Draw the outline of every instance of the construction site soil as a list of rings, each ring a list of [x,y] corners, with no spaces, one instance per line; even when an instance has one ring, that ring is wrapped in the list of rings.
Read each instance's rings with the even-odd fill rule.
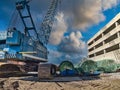
[[[0,90],[120,90],[120,73],[113,73],[109,74],[103,74],[98,77],[80,77],[82,76],[78,77],[55,77],[55,78],[50,80],[46,79],[38,79],[37,77],[33,76],[16,77],[0,78]]]

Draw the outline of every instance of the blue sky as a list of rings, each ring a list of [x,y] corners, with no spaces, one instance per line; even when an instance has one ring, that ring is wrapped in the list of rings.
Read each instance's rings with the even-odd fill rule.
[[[103,12],[106,18],[106,19],[98,24],[94,25],[90,27],[85,31],[82,32],[83,38],[84,36],[83,40],[87,41],[88,40],[96,33],[110,21],[114,16],[120,12],[120,5],[119,7],[120,4],[118,4],[118,5],[110,9],[108,9],[108,10]],[[1,10],[0,15],[0,30],[6,30],[8,27],[12,14],[15,7],[15,3],[14,3],[10,0],[0,0],[0,12]],[[13,0],[14,2],[16,1],[14,0]],[[7,8],[11,7],[10,8],[10,9]]]
[[[82,38],[86,41],[87,41],[92,37],[101,29],[110,21],[119,13],[120,13],[120,4],[116,5],[118,6],[112,8],[108,10],[103,12],[106,18],[105,20],[101,22],[97,25],[94,25],[87,30],[88,31],[82,32],[83,33],[83,37],[85,38]]]
[[[62,4],[61,2],[61,12],[58,13],[55,18],[56,18],[56,21],[53,28],[54,30],[55,28],[54,32],[51,33],[50,44],[48,47],[49,51],[50,51],[49,60],[53,62],[59,62],[56,60],[62,61],[60,60],[70,59],[75,62],[79,61],[83,55],[84,56],[85,56],[87,52],[86,43],[90,38],[102,28],[116,15],[120,12],[120,3],[118,2],[119,0],[64,0]],[[0,0],[0,31],[5,30],[8,28],[10,20],[15,9],[15,1],[18,1],[16,0]],[[32,3],[30,3],[31,7],[31,12],[34,20],[37,25],[35,26],[40,26],[41,20],[42,20],[44,15],[48,8],[48,2],[51,0],[35,0],[37,1],[32,1]]]

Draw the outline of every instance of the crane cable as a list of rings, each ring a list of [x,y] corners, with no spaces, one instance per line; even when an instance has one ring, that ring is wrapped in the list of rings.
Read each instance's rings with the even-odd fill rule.
[[[58,6],[59,0],[52,0],[48,9],[48,11],[47,11],[42,23],[41,24],[41,28],[39,32],[40,37],[41,35],[40,41],[43,43],[45,44],[43,45],[47,45],[48,41],[49,43],[49,38],[51,31],[54,20],[54,15],[55,17],[56,11]]]

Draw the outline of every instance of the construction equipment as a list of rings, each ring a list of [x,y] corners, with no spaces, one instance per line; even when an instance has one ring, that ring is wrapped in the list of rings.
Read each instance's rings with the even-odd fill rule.
[[[101,60],[97,61],[97,66],[99,71],[101,71],[105,73],[111,73],[116,72],[117,69],[119,69],[118,65],[114,60],[106,59],[105,60]]]
[[[85,60],[84,60],[77,65],[76,70],[77,70],[79,75],[92,76],[98,76],[102,73],[99,71],[98,71],[97,67],[97,63],[96,62],[92,60],[87,59]]]
[[[35,26],[34,22],[31,15],[29,3],[30,1],[25,0],[21,0],[21,1],[16,2],[16,8],[23,23],[24,27],[24,33],[23,33],[19,30],[17,30],[17,27],[10,28],[6,31],[2,32],[0,32],[0,62],[4,62],[4,68],[8,67],[7,68],[8,71],[10,66],[12,65],[16,65],[16,68],[21,68],[18,70],[18,69],[12,68],[14,69],[10,69],[10,71],[19,70],[22,71],[22,72],[37,71],[38,65],[41,62],[47,62],[47,58],[48,52],[46,46],[49,40],[50,33],[52,29],[52,25],[54,21],[54,17],[57,9],[57,7],[59,0],[52,0],[50,7],[47,12],[44,18],[40,28],[41,28],[41,30],[37,30]],[[21,11],[26,10],[27,12],[27,14],[25,14]],[[30,27],[26,19],[29,19]],[[31,31],[34,32],[34,36],[31,32]],[[2,70],[0,69],[2,73],[2,71],[6,71],[7,70]],[[11,65],[7,65],[7,64],[11,64]],[[2,67],[3,69],[3,66]]]
[[[52,64],[51,64],[45,63],[47,64],[39,64],[38,69],[38,78],[43,79],[43,78],[46,79],[44,78],[51,79],[56,75],[56,65]]]
[[[71,63],[73,62],[68,61],[64,61],[59,65],[60,75],[63,76],[74,76],[78,74],[76,73],[78,73],[74,67],[75,66]]]

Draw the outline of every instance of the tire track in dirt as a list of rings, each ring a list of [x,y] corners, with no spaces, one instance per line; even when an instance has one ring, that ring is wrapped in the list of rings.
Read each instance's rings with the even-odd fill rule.
[[[4,90],[4,84],[6,80],[2,80],[1,82],[0,80],[0,90]]]
[[[56,82],[54,83],[61,89],[59,90],[64,90],[64,88],[60,83]]]

